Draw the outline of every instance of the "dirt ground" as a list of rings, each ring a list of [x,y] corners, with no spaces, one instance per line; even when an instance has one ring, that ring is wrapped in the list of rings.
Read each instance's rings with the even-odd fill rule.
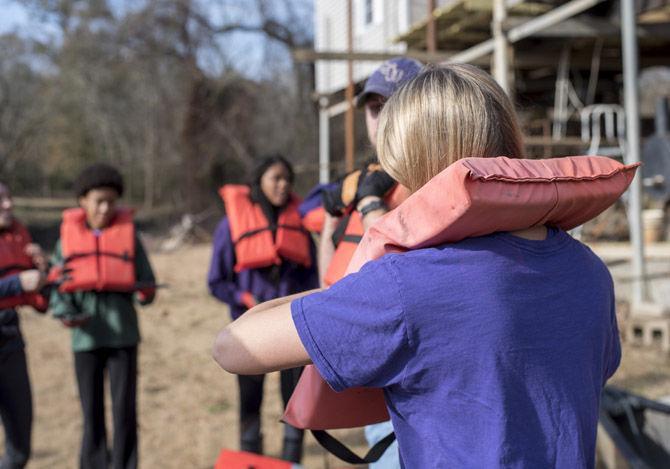
[[[234,377],[218,369],[209,354],[216,332],[229,320],[226,308],[209,296],[204,283],[211,250],[208,245],[185,246],[172,253],[152,253],[151,260],[159,280],[170,287],[160,291],[157,302],[140,311],[143,340],[140,349],[139,403],[140,427],[140,460],[142,468],[211,468],[221,448],[237,449],[237,391]],[[76,468],[81,425],[68,331],[50,317],[41,317],[26,310],[21,312],[33,389],[35,417],[33,435],[34,454],[28,468]],[[670,358],[654,351],[635,349],[625,344],[623,363],[612,382],[654,398],[670,395]],[[277,374],[272,374],[266,382],[266,398],[263,411],[266,452],[271,455],[279,454],[281,441],[280,406]],[[306,468],[342,468],[346,465],[326,456],[314,440],[308,435],[304,463]],[[363,451],[361,431],[353,430],[344,433],[347,442],[356,444],[360,455]]]
[[[168,284],[168,288],[160,290],[158,298],[151,306],[140,309],[142,340],[140,351],[139,400],[140,460],[142,468],[211,468],[222,448],[237,449],[237,387],[235,378],[216,366],[210,352],[217,331],[229,321],[228,309],[208,294],[205,281],[210,255],[209,245],[196,245],[170,253],[152,253],[151,261],[159,281]],[[81,420],[68,331],[52,318],[40,316],[26,309],[21,311],[22,329],[26,342],[34,399],[33,456],[28,469],[76,468],[81,432]],[[281,414],[281,404],[277,374],[273,373],[266,380],[266,397],[263,409],[263,423],[266,453],[277,456],[281,449],[282,425],[279,421]],[[336,468],[344,465],[326,456],[310,435],[307,439],[304,463],[306,468]],[[351,430],[347,435],[349,442],[363,442],[360,432]],[[112,427],[108,422],[108,435]]]

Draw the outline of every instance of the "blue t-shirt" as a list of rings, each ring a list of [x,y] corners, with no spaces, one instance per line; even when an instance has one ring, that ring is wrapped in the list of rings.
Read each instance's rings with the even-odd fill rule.
[[[576,468],[594,466],[599,399],[602,387],[618,366],[620,354],[612,280],[605,265],[588,248],[561,231],[551,229],[544,241],[531,241],[505,233],[469,239],[453,244],[385,256],[323,291],[292,302],[292,316],[301,339],[319,372],[336,391],[358,386],[383,387],[405,468],[534,468],[545,467]]]

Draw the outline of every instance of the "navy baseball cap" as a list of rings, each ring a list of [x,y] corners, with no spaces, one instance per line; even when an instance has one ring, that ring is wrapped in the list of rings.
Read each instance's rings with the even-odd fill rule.
[[[417,75],[423,66],[420,62],[414,59],[403,57],[396,57],[385,62],[368,77],[363,90],[356,98],[356,107],[362,107],[365,103],[367,97],[372,94],[378,94],[388,99],[393,93],[397,89],[405,82]]]

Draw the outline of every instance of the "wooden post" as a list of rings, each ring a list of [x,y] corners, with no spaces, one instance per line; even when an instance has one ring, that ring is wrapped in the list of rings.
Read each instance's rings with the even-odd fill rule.
[[[494,41],[493,68],[493,74],[496,80],[503,90],[509,94],[510,87],[509,85],[508,42],[502,26],[506,18],[506,9],[505,0],[493,0],[493,11],[492,34]]]
[[[347,72],[348,80],[345,97],[347,104],[347,109],[345,117],[345,167],[347,172],[353,171],[354,165],[354,109],[353,105],[354,95],[353,68],[353,60],[347,59]],[[353,13],[352,0],[348,0],[347,5],[347,49],[349,54],[353,54]]]
[[[435,9],[435,0],[428,0],[428,12],[426,32],[426,38],[427,52],[430,54],[434,54],[437,49],[436,38],[435,19],[433,13]]]

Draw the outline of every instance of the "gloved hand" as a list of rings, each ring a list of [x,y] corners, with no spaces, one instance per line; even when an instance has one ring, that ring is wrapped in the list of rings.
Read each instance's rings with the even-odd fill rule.
[[[395,181],[382,170],[380,164],[370,164],[363,168],[352,172],[348,174],[331,190],[322,192],[322,200],[324,208],[330,215],[337,217],[342,216],[347,208],[355,204],[364,197],[371,196],[383,198],[395,184]]]
[[[367,167],[367,171],[362,179],[359,183],[356,193],[355,201],[357,202],[368,196],[373,196],[381,198],[384,198],[389,191],[393,188],[396,182],[386,173],[382,170],[380,165],[376,164],[372,164]]]
[[[322,191],[322,200],[324,209],[332,216],[339,217],[343,215],[346,208],[354,203],[360,179],[363,171],[359,169],[346,175],[338,182],[334,188]]]
[[[156,289],[148,287],[139,289],[136,293],[136,297],[138,302],[142,306],[150,304],[154,300],[156,293]]]

